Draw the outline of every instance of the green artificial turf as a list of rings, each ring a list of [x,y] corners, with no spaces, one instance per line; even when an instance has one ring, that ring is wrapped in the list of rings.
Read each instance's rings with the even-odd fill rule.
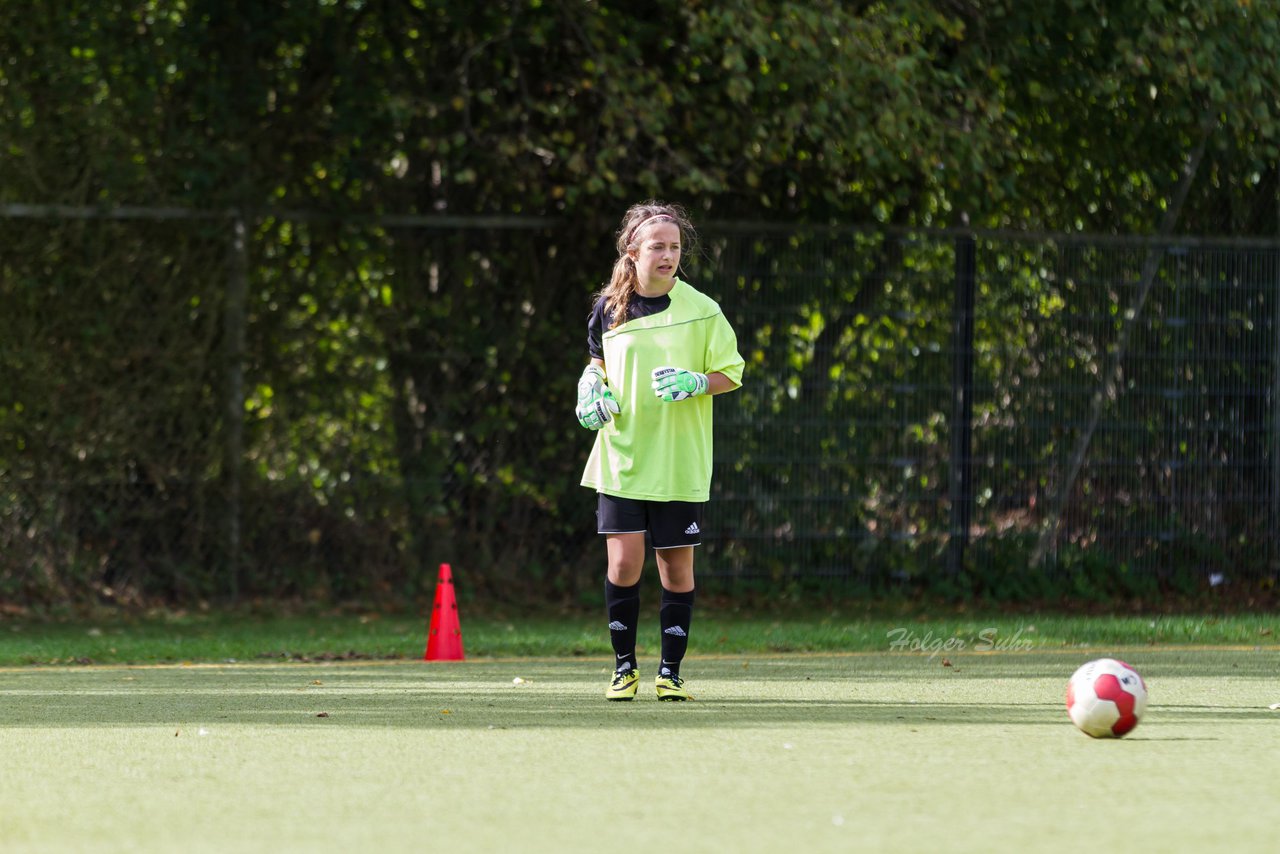
[[[691,637],[691,654],[923,651],[927,652],[1049,650],[1113,645],[1182,644],[1229,646],[1271,645],[1280,642],[1280,619],[1273,614],[1108,616],[947,612],[885,612],[830,609],[764,615],[739,613],[712,605],[698,607]],[[159,612],[141,617],[112,613],[71,620],[8,619],[0,623],[0,666],[38,664],[179,663],[422,658],[426,646],[427,617],[376,614],[242,614],[218,612]],[[469,658],[528,656],[608,656],[611,648],[601,613],[470,615],[463,609],[460,622],[465,651]],[[640,652],[657,651],[657,616],[651,609],[642,616]]]
[[[1273,851],[1280,800],[1274,778],[1280,741],[1280,658],[1275,647],[1240,649],[1141,645],[1077,648],[1052,646],[996,652],[908,650],[837,654],[697,653],[684,664],[693,703],[659,703],[651,693],[652,655],[642,657],[644,689],[634,703],[605,703],[606,658],[490,658],[455,662],[391,661],[0,668],[0,849],[7,852],[114,851],[970,851]],[[1066,679],[1084,659],[1104,655],[1122,656],[1143,673],[1152,697],[1146,717],[1129,738],[1092,740],[1070,726],[1062,703]],[[947,624],[934,631],[961,638],[970,627]]]

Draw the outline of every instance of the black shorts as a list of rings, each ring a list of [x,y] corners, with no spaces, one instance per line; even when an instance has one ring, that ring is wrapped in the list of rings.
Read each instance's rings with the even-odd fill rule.
[[[661,549],[700,545],[704,503],[672,501],[651,501],[612,496],[600,493],[598,497],[597,522],[598,533],[603,534],[648,532],[653,549]]]

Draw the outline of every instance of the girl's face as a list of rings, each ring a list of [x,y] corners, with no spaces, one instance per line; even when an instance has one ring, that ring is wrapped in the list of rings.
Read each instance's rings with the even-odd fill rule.
[[[680,232],[678,225],[671,222],[660,222],[647,227],[642,232],[636,248],[629,251],[634,260],[641,289],[660,295],[670,290],[673,286],[681,255]]]

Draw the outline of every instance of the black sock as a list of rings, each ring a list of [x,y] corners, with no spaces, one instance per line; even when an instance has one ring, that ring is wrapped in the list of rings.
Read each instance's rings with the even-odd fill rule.
[[[662,661],[660,671],[670,671],[671,675],[678,676],[681,662],[687,649],[694,599],[694,591],[679,593],[670,591],[664,588],[662,592],[660,612],[660,623],[662,631],[661,644]]]
[[[634,670],[637,666],[636,653],[637,626],[640,610],[640,583],[627,587],[617,586],[606,579],[605,590],[607,611],[611,641],[615,655],[615,670],[627,665]]]

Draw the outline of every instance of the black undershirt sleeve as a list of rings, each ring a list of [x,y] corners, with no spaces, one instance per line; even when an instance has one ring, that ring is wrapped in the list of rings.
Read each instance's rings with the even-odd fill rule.
[[[602,335],[604,326],[603,317],[603,300],[597,300],[589,317],[587,328],[587,338],[588,352],[591,358],[603,359]]]

